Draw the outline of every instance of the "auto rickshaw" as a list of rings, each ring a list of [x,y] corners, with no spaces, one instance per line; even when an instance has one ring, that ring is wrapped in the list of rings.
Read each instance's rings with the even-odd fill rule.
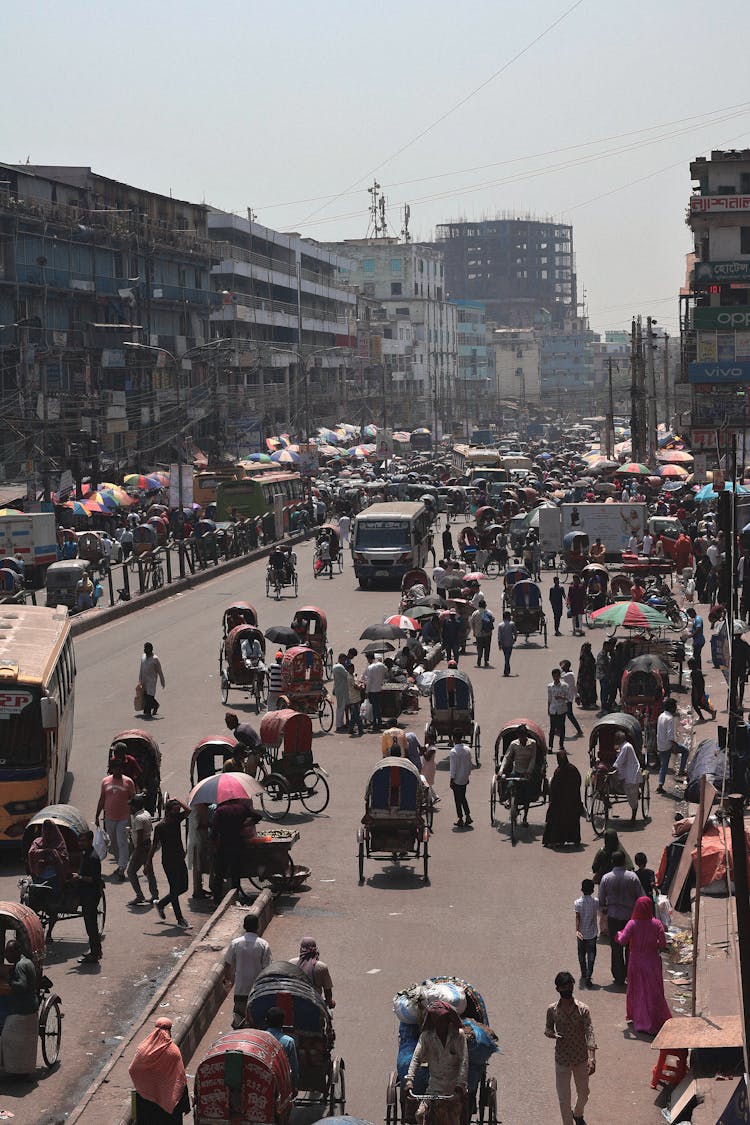
[[[144,798],[145,807],[152,816],[161,817],[164,803],[162,794],[160,769],[161,761],[161,752],[157,741],[147,732],[141,729],[128,729],[113,736],[108,759],[108,769],[111,764],[114,743],[124,743],[127,755],[135,759],[140,773],[138,777],[133,777],[137,792],[141,792]]]
[[[89,570],[89,564],[85,560],[77,559],[54,562],[47,568],[45,581],[46,589],[46,607],[53,607],[60,605],[66,606],[69,611],[74,611],[78,606],[79,585]]]
[[[222,619],[222,638],[225,639],[230,631],[237,626],[243,624],[258,626],[258,613],[254,606],[244,601],[233,601],[224,611]]]
[[[220,644],[219,655],[219,670],[221,701],[227,704],[230,688],[244,690],[254,700],[257,715],[265,707],[268,697],[268,673],[265,661],[266,643],[264,633],[255,625],[241,624],[234,627],[225,637]],[[253,655],[260,647],[260,656]]]
[[[278,709],[287,708],[309,715],[317,715],[323,733],[328,733],[332,729],[334,716],[333,705],[324,684],[324,667],[322,658],[313,648],[305,646],[294,646],[285,651],[281,664],[281,675],[282,685],[278,700]]]
[[[261,721],[260,735],[265,754],[264,766],[267,774],[264,780],[264,790],[261,801],[264,812],[269,819],[280,820],[287,815],[292,800],[300,800],[304,808],[315,814],[323,812],[329,803],[329,787],[323,770],[313,758],[312,745],[312,723],[310,715],[289,709],[280,709],[266,714]]]
[[[263,1030],[242,1029],[219,1036],[196,1070],[194,1093],[194,1125],[288,1125],[293,1105],[290,1066],[284,1049],[275,1037]]]
[[[382,758],[371,772],[365,795],[365,812],[357,834],[359,883],[365,883],[364,868],[365,858],[392,863],[397,869],[404,859],[422,860],[424,882],[429,883],[429,865],[428,788],[422,781],[419,770],[407,759],[396,757]]]
[[[36,970],[38,1006],[36,1011],[25,1014],[10,1013],[6,1015],[0,1036],[0,1076],[14,1075],[33,1076],[37,1066],[37,1049],[40,1040],[44,1065],[49,1072],[59,1061],[62,1035],[62,1002],[44,972],[45,941],[43,923],[33,909],[26,905],[3,901],[0,905],[0,948],[4,949],[10,939],[18,942],[24,955],[32,961]],[[8,987],[3,985],[0,989],[0,1012],[8,1012]]]
[[[519,808],[523,808],[526,816],[530,807],[545,804],[548,796],[547,767],[547,747],[545,735],[539,725],[525,718],[521,718],[505,723],[497,737],[494,749],[495,772],[492,780],[490,798],[490,820],[493,827],[497,824],[496,811],[501,804],[508,806],[511,842],[515,845],[517,834],[517,820]],[[528,740],[536,745],[537,751],[534,774],[529,782],[516,782],[513,776],[505,777],[501,772],[504,759],[510,745],[519,735],[519,730],[523,725],[526,729]]]
[[[330,680],[333,669],[333,650],[328,644],[326,614],[316,606],[306,605],[297,610],[291,623],[291,628],[296,632],[300,639],[300,644],[307,645],[319,655],[323,662],[325,678]]]
[[[510,593],[510,610],[513,622],[519,635],[523,635],[527,643],[530,635],[537,633],[543,634],[544,646],[547,647],[547,623],[542,604],[540,587],[535,583],[529,580],[519,580],[512,586]]]
[[[563,538],[563,548],[561,558],[560,569],[564,571],[566,576],[573,574],[580,574],[589,563],[589,555],[590,543],[588,534],[582,531],[570,531]]]
[[[668,673],[666,687],[662,661],[649,655],[643,655],[629,661],[622,676],[620,692],[623,711],[636,717],[642,727],[645,746],[648,756],[656,753],[656,731],[657,721],[662,709],[663,702],[669,690]]]

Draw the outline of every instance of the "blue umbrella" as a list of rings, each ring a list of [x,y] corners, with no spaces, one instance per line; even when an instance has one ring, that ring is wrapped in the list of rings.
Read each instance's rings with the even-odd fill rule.
[[[695,494],[695,500],[701,502],[717,498],[718,494],[714,490],[712,484],[707,484]],[[723,491],[733,491],[738,495],[747,495],[749,490],[741,485],[736,485],[732,482],[725,482]]]

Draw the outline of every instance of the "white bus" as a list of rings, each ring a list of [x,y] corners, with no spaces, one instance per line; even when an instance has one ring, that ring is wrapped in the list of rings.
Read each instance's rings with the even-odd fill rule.
[[[372,579],[391,579],[400,581],[407,572],[426,564],[430,543],[430,517],[423,503],[399,502],[373,504],[355,517],[352,535],[352,550],[354,570],[360,586],[365,589]]]

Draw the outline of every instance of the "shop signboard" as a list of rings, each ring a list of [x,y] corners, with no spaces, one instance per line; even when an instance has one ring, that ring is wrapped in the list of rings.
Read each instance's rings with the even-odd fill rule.
[[[745,261],[705,261],[697,262],[694,267],[694,286],[718,284],[728,284],[734,282],[750,282],[750,260]]]
[[[693,312],[693,323],[695,330],[710,329],[729,331],[734,330],[750,330],[750,306],[729,307],[696,308]]]
[[[695,362],[688,365],[688,379],[690,383],[713,385],[725,383],[745,383],[750,382],[750,361],[737,360],[718,361],[716,362]]]
[[[690,211],[692,215],[709,214],[721,214],[750,213],[750,195],[735,195],[714,196],[708,195],[694,196],[690,197]]]

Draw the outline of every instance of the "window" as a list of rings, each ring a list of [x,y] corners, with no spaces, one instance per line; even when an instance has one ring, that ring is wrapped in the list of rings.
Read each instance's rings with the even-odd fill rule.
[[[740,190],[741,194],[750,194],[750,173],[740,173]]]
[[[409,317],[409,307],[396,307],[395,312],[397,316],[404,316]]]
[[[402,284],[399,282],[392,282],[390,287],[391,291],[391,296],[398,296],[402,295]]]
[[[375,273],[375,259],[363,259],[363,271],[367,273]]]
[[[400,273],[402,269],[402,262],[400,258],[391,259],[391,273]]]
[[[371,297],[375,297],[375,286],[374,282],[365,282],[363,285],[363,292],[365,296]]]
[[[750,227],[746,226],[742,226],[740,229],[740,253],[745,254],[750,254]]]

